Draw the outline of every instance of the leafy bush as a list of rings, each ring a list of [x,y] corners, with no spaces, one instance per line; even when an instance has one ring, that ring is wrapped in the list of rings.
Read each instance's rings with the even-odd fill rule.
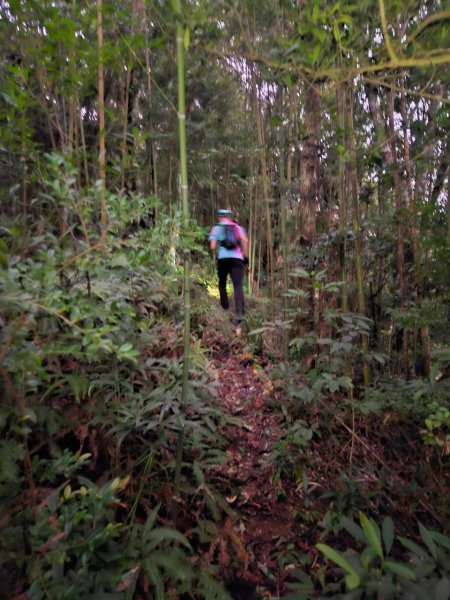
[[[394,546],[395,534],[393,521],[388,517],[384,519],[381,530],[375,521],[360,512],[360,525],[345,517],[341,517],[341,526],[359,543],[363,544],[363,549],[359,552],[348,550],[343,554],[325,544],[317,544],[317,548],[331,561],[339,567],[339,573],[344,574],[340,582],[344,583],[348,592],[344,597],[350,600],[361,598],[377,598],[381,596],[387,600],[397,598],[414,598],[426,600],[430,598],[445,599],[450,598],[450,582],[448,575],[450,568],[450,539],[440,532],[429,530],[419,522],[419,530],[423,546],[401,536],[397,538],[404,550],[400,553]],[[398,555],[403,556],[406,560],[397,559]]]
[[[193,552],[186,538],[174,529],[156,527],[156,519],[168,519],[173,505],[175,463],[179,436],[183,432],[182,468],[178,502],[188,516],[193,498],[208,518],[217,518],[219,498],[211,488],[201,492],[203,472],[222,459],[223,441],[217,430],[225,421],[214,395],[213,374],[198,345],[194,345],[187,405],[181,405],[182,355],[181,277],[178,254],[184,252],[179,236],[180,216],[170,219],[160,212],[159,224],[149,227],[146,217],[155,200],[109,196],[110,224],[101,232],[91,225],[91,212],[98,199],[96,188],[83,192],[74,187],[70,165],[51,156],[45,193],[37,202],[63,210],[67,229],[62,236],[50,227],[39,230],[40,224],[26,234],[21,221],[3,229],[0,316],[2,327],[0,335],[0,388],[5,400],[0,409],[1,455],[0,462],[0,506],[4,517],[1,538],[0,570],[7,589],[23,591],[20,582],[27,580],[31,598],[56,597],[60,598],[97,597],[125,598],[138,583],[163,598],[167,586],[183,591],[208,588],[213,599],[221,588],[208,568],[194,570],[187,557]],[[194,230],[188,246],[195,249],[199,231]]]

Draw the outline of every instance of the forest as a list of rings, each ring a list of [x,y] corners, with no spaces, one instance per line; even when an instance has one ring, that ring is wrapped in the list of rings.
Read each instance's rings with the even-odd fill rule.
[[[0,600],[312,600],[316,598],[450,600],[450,5],[441,0],[0,0],[0,520]],[[220,308],[216,256],[207,239],[221,209],[229,209],[248,236],[248,263],[244,274],[245,318],[238,322],[229,281],[230,310]]]

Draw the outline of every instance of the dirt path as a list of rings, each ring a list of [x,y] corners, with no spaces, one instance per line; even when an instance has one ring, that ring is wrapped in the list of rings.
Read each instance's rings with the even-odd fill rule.
[[[220,537],[210,549],[210,559],[216,553],[230,591],[235,599],[263,598],[272,595],[280,596],[285,590],[286,571],[281,572],[277,558],[291,543],[298,547],[301,543],[299,527],[293,516],[292,492],[288,494],[275,472],[272,449],[282,434],[279,417],[275,415],[268,402],[272,394],[272,386],[266,370],[255,363],[252,357],[243,351],[242,345],[237,342],[227,358],[214,358],[214,365],[219,371],[219,392],[226,414],[239,418],[242,424],[230,426],[223,433],[228,441],[227,460],[220,468],[217,473],[227,491],[226,499],[235,514],[234,518],[225,521]]]
[[[234,600],[254,600],[285,595],[289,570],[282,568],[283,556],[285,564],[289,562],[286,558],[292,548],[300,553],[309,551],[297,515],[302,502],[294,481],[284,481],[278,475],[274,457],[274,447],[283,435],[283,425],[279,410],[275,410],[273,387],[269,377],[267,364],[247,352],[245,334],[237,337],[231,314],[203,295],[202,324],[203,330],[202,345],[208,348],[212,361],[211,367],[218,372],[219,395],[225,414],[239,419],[239,424],[229,426],[222,433],[227,441],[227,460],[210,474],[219,491],[225,498],[230,510],[230,516],[224,518],[219,536],[213,541],[205,559],[219,565],[221,573]]]

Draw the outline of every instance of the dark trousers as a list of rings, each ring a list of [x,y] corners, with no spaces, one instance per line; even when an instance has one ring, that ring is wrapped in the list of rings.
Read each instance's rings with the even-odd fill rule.
[[[238,258],[226,258],[218,260],[218,267],[219,289],[221,306],[225,309],[229,309],[229,302],[226,289],[227,276],[230,274],[234,289],[234,295],[236,312],[238,316],[242,316],[244,313],[244,293],[243,289],[244,267],[244,261]]]

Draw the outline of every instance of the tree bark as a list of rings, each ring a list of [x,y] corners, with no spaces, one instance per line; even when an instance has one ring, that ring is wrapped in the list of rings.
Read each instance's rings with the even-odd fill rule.
[[[403,76],[401,98],[401,106],[403,137],[403,144],[405,163],[407,191],[406,197],[407,201],[408,221],[413,257],[413,277],[417,307],[418,305],[419,309],[422,301],[422,285],[420,271],[420,262],[418,236],[413,198],[410,154],[409,143],[409,131],[407,117],[405,90],[405,76]],[[423,374],[429,378],[431,365],[431,352],[429,335],[429,331],[427,325],[420,325],[420,335],[422,348]]]
[[[301,152],[300,187],[300,210],[301,234],[308,244],[314,243],[316,231],[316,214],[318,202],[318,180],[319,164],[318,151],[320,127],[320,97],[313,85],[308,84],[305,93],[305,132],[306,138],[302,145]]]
[[[393,183],[396,221],[396,258],[398,289],[398,303],[400,308],[404,308],[406,296],[406,287],[404,263],[404,241],[402,220],[403,212],[398,165],[396,143],[396,136],[394,120],[394,92],[388,91],[387,97],[387,111],[388,129],[382,116],[377,90],[372,86],[366,86],[370,110],[374,123],[379,147],[387,168],[391,171]],[[407,330],[403,328],[402,335],[402,367],[405,377],[409,378],[409,338]]]
[[[390,153],[392,162],[391,164],[394,187],[395,201],[396,233],[396,250],[399,306],[401,310],[405,310],[406,288],[404,258],[403,210],[403,206],[401,194],[397,155],[396,140],[397,137],[395,129],[394,118],[394,92],[390,89],[387,94],[389,133]],[[403,373],[408,380],[410,375],[409,362],[409,336],[407,328],[403,328],[402,336],[403,364]]]

